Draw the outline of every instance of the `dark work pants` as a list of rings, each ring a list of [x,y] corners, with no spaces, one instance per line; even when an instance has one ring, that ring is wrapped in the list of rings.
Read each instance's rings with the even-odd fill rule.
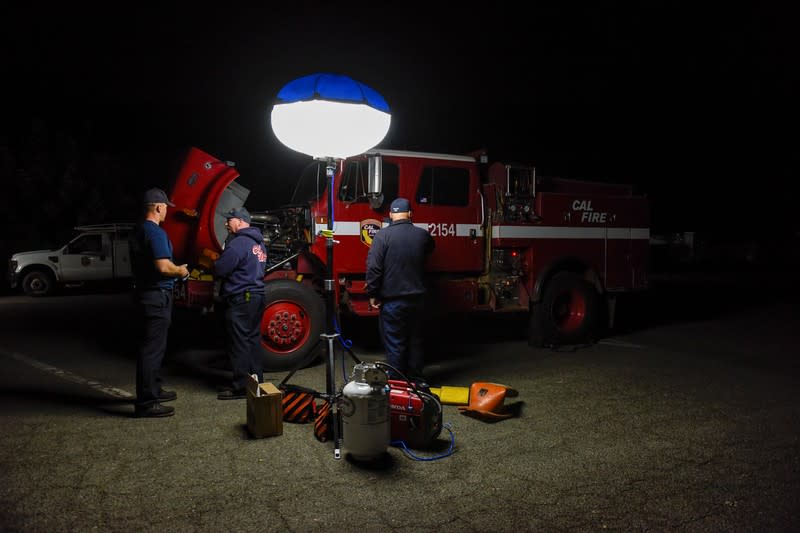
[[[386,352],[388,364],[400,371],[410,378],[421,378],[424,364],[423,357],[422,333],[423,309],[424,296],[419,296],[392,299],[381,302],[379,323],[381,338]],[[390,378],[398,377],[390,373]]]
[[[140,313],[140,343],[137,361],[136,380],[136,408],[144,408],[156,402],[161,388],[161,366],[166,352],[168,332],[171,323],[173,296],[170,290],[153,289],[141,292],[137,296],[137,301]]]
[[[260,326],[263,310],[263,294],[257,293],[250,293],[249,299],[244,293],[227,297],[227,306],[225,314],[225,323],[227,335],[227,350],[232,367],[233,375],[232,386],[235,390],[245,388],[249,375],[254,374],[258,376],[259,382],[263,382],[263,363],[261,355],[260,336]]]

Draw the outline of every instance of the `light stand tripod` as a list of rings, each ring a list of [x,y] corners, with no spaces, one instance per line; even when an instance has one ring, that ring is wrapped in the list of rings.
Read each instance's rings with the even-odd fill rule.
[[[336,166],[335,160],[363,154],[380,142],[388,131],[391,120],[388,103],[375,90],[346,76],[332,73],[316,73],[293,80],[281,89],[270,116],[272,127],[278,140],[289,148],[326,162],[326,175],[328,191],[327,228],[319,233],[326,238],[327,256],[326,277],[324,281],[326,320],[326,331],[319,339],[327,341],[328,348],[326,386],[326,400],[329,404],[332,419],[336,459],[341,459],[339,413],[336,401],[334,370],[334,340],[338,335],[335,330],[335,286],[333,262],[334,230],[333,205],[334,199],[333,182]]]
[[[321,232],[326,239],[326,277],[324,281],[326,326],[321,338],[327,340],[326,377],[326,395],[325,399],[329,404],[333,429],[334,451],[334,459],[341,459],[339,414],[336,399],[334,345],[334,341],[339,335],[335,330],[335,317],[336,307],[335,303],[334,256],[333,248],[335,243],[334,236],[333,202],[334,202],[333,181],[336,165],[334,158],[325,158],[326,164],[326,184],[328,193],[327,210],[327,231]]]
[[[338,397],[335,378],[335,339],[341,335],[336,330],[336,298],[334,274],[334,255],[333,246],[339,242],[334,239],[334,212],[333,208],[334,194],[334,181],[336,162],[334,158],[325,157],[316,159],[325,162],[326,168],[326,186],[329,193],[327,211],[327,227],[317,233],[326,239],[326,269],[324,282],[325,318],[325,332],[321,334],[315,346],[309,353],[313,355],[320,343],[324,341],[327,346],[326,369],[326,393],[318,395],[328,404],[333,435],[334,447],[334,459],[341,459],[341,425],[340,414],[337,403]],[[282,384],[287,382],[297,369],[305,365],[309,361],[303,361],[284,378]],[[344,348],[356,363],[362,362],[352,351],[349,347],[343,344]]]

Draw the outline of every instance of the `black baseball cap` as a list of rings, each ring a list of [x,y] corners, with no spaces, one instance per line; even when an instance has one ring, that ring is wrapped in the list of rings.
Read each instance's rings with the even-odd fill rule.
[[[247,209],[243,207],[234,208],[225,213],[224,216],[226,220],[233,218],[238,218],[245,222],[249,224],[251,221],[251,216]]]
[[[409,212],[410,210],[410,204],[408,200],[404,198],[397,198],[391,203],[390,210],[392,213]]]
[[[144,193],[143,199],[145,204],[155,204],[162,203],[175,208],[175,204],[171,202],[168,198],[166,194],[162,189],[156,188],[151,188]]]

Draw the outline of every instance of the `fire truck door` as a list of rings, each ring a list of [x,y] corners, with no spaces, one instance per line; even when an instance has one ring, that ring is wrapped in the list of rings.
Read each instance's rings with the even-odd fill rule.
[[[483,199],[479,192],[477,175],[469,167],[426,166],[422,168],[417,188],[409,197],[412,205],[412,217],[415,224],[428,230],[434,239],[436,248],[428,264],[428,271],[455,272],[479,272],[484,266],[484,236],[482,226]]]

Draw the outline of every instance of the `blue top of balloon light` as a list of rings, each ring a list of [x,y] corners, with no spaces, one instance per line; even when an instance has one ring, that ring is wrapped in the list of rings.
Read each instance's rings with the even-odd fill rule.
[[[380,111],[389,113],[390,109],[384,98],[377,92],[371,88],[346,76],[327,73],[317,73],[293,80],[284,86],[278,93],[278,99],[285,103],[318,99],[365,104]]]

